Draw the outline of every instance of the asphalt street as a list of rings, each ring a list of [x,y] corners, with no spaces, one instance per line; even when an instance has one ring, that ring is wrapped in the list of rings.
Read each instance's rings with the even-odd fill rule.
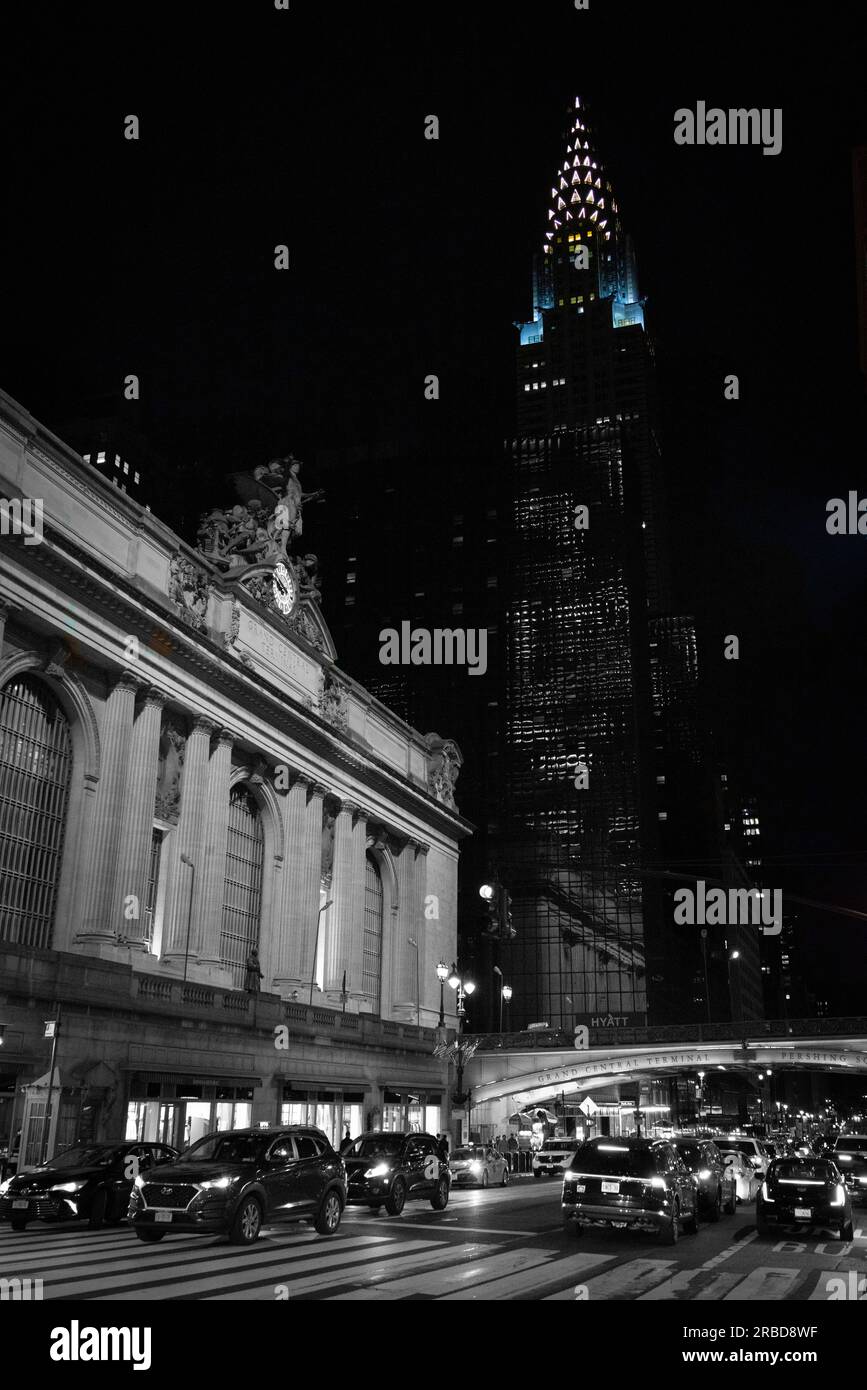
[[[169,1235],[158,1245],[143,1245],[125,1225],[91,1232],[82,1226],[34,1223],[20,1234],[0,1227],[0,1296],[10,1296],[2,1280],[40,1279],[42,1300],[144,1301],[149,1300],[548,1300],[807,1301],[859,1297],[867,1302],[867,1210],[855,1210],[855,1240],[845,1243],[818,1229],[757,1237],[752,1203],[714,1225],[702,1222],[697,1235],[682,1235],[676,1247],[665,1247],[649,1235],[595,1229],[577,1239],[560,1227],[559,1180],[520,1181],[506,1189],[454,1191],[445,1212],[435,1213],[427,1203],[408,1204],[399,1218],[350,1207],[335,1237],[319,1238],[305,1225],[268,1226],[254,1247],[243,1249],[209,1238]]]

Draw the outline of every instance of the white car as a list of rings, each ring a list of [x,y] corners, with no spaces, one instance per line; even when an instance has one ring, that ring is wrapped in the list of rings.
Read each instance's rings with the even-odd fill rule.
[[[718,1147],[727,1152],[737,1151],[751,1159],[754,1168],[758,1177],[763,1178],[766,1174],[771,1161],[770,1157],[762,1142],[751,1136],[737,1135],[730,1135],[718,1141]]]
[[[735,1180],[737,1202],[752,1202],[759,1191],[761,1180],[750,1156],[738,1150],[726,1149],[723,1141],[718,1144],[725,1167]]]
[[[545,1140],[540,1149],[533,1154],[532,1169],[534,1178],[539,1179],[546,1175],[561,1175],[571,1162],[580,1145],[580,1140],[565,1137]]]

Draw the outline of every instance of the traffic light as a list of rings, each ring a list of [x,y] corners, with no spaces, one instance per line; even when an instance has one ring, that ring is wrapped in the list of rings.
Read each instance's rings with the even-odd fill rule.
[[[513,939],[517,933],[512,925],[511,912],[511,896],[503,885],[496,882],[484,885],[478,890],[485,903],[486,913],[486,924],[484,928],[484,935],[506,941]]]

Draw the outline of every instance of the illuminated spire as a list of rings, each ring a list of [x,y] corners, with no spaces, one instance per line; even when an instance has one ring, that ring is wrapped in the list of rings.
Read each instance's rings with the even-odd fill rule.
[[[548,215],[549,223],[564,209],[564,202],[560,191],[566,184],[565,174],[572,172],[569,186],[572,190],[570,200],[574,217],[585,218],[590,214],[583,209],[609,208],[615,217],[609,227],[611,239],[620,239],[621,227],[611,185],[606,175],[597,150],[595,135],[582,98],[576,97],[570,115],[570,123],[566,139],[566,156],[554,182],[560,186],[552,191],[553,205]],[[551,242],[552,237],[549,233],[546,241]],[[576,173],[580,167],[584,174]]]

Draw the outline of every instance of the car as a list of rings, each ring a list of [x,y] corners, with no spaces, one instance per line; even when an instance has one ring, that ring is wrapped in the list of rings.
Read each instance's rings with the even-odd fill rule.
[[[839,1165],[853,1202],[858,1205],[867,1203],[867,1136],[848,1134],[838,1136],[831,1152],[826,1155]]]
[[[730,1152],[737,1151],[750,1158],[757,1178],[763,1178],[770,1162],[770,1157],[765,1148],[763,1142],[753,1137],[735,1134],[726,1136],[718,1142],[718,1146],[721,1151]]]
[[[0,1186],[0,1220],[8,1220],[13,1230],[22,1231],[31,1220],[50,1222],[84,1218],[91,1229],[120,1222],[125,1218],[135,1178],[142,1173],[177,1156],[178,1149],[155,1143],[109,1141],[105,1142],[77,1144],[39,1167],[5,1180]]]
[[[347,1176],[348,1201],[352,1204],[365,1204],[377,1212],[384,1206],[388,1215],[400,1215],[407,1200],[428,1200],[435,1211],[444,1210],[448,1203],[451,1181],[450,1165],[440,1157],[440,1144],[431,1134],[412,1132],[371,1132],[362,1134],[344,1154]]]
[[[853,1237],[852,1200],[840,1171],[835,1162],[827,1158],[815,1156],[811,1158],[782,1158],[772,1163],[759,1191],[756,1209],[756,1227],[760,1236],[769,1234],[772,1227],[805,1225],[829,1227],[842,1241],[851,1241]]]
[[[329,1236],[337,1232],[346,1202],[345,1170],[341,1159],[323,1132],[311,1126],[240,1129],[211,1133],[192,1145],[170,1164],[159,1166],[134,1181],[128,1216],[136,1236],[143,1242],[160,1242],[168,1232],[226,1235],[232,1244],[253,1245],[265,1223],[309,1220],[319,1234]]]
[[[724,1165],[735,1180],[737,1202],[752,1202],[755,1198],[761,1180],[757,1172],[752,1158],[739,1150],[733,1150],[720,1146],[720,1150]]]
[[[683,1137],[678,1137],[671,1141],[687,1168],[692,1174],[696,1189],[699,1214],[704,1214],[711,1223],[718,1221],[723,1210],[727,1215],[735,1212],[737,1198],[736,1183],[730,1167],[726,1167],[721,1154],[715,1143],[707,1139]]]
[[[681,1224],[688,1233],[697,1233],[697,1195],[692,1176],[670,1141],[630,1138],[595,1138],[582,1145],[573,1157],[563,1179],[562,1202],[562,1220],[565,1229],[578,1236],[586,1225],[654,1231],[669,1246],[679,1239]]]
[[[560,1177],[568,1166],[580,1145],[580,1140],[562,1137],[545,1140],[539,1150],[533,1155],[532,1168],[534,1178],[540,1179],[546,1174]]]
[[[450,1157],[449,1164],[452,1175],[452,1181],[455,1186],[467,1186],[476,1185],[484,1188],[496,1184],[505,1187],[509,1181],[509,1171],[507,1162],[501,1153],[492,1147],[471,1146],[457,1148]]]

